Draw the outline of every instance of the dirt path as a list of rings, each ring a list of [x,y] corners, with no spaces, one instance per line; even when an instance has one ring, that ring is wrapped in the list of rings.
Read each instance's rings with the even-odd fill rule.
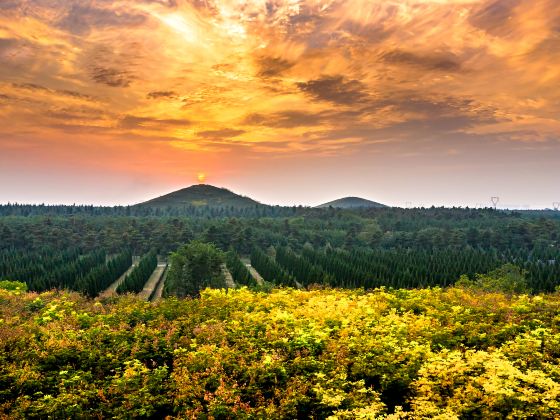
[[[169,270],[169,267],[167,267],[163,275],[163,276],[157,285],[151,300],[155,302],[159,301],[162,297],[164,286]]]
[[[246,266],[250,273],[257,283],[259,285],[264,285],[264,280],[262,277],[252,266],[249,259],[241,259],[241,260]]]
[[[222,272],[224,276],[226,285],[229,288],[234,288],[236,287],[235,283],[231,274],[224,263],[221,266]]]
[[[149,300],[158,284],[167,266],[167,263],[158,263],[156,268],[144,286],[143,290],[137,295],[145,300]]]
[[[140,258],[135,256],[134,258],[133,256],[133,262],[129,269],[114,282],[110,285],[107,289],[100,293],[99,297],[107,297],[116,294],[116,290],[119,285],[123,282],[127,275],[131,273],[132,271],[136,266],[137,265]]]

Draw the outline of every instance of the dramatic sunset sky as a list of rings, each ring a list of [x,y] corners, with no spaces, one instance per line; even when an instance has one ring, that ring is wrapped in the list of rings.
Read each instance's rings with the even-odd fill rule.
[[[498,195],[505,206],[549,207],[560,198],[560,0],[145,0],[0,0],[0,202],[29,202],[116,204],[133,203],[199,182],[198,174],[206,174],[206,181],[272,204],[316,204],[350,194],[394,205],[467,205],[488,204],[490,196]]]

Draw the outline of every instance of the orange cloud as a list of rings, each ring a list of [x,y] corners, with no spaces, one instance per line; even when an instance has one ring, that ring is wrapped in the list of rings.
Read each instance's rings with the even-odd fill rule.
[[[58,0],[38,1],[11,0],[0,7],[0,146],[15,134],[24,138],[64,139],[69,148],[74,147],[75,135],[87,136],[91,143],[159,144],[164,153],[229,153],[223,164],[240,167],[242,156],[288,156],[304,152],[318,157],[335,153],[376,153],[383,144],[405,145],[409,154],[426,144],[456,151],[455,139],[467,138],[504,145],[521,141],[545,144],[558,143],[560,104],[560,5],[557,0],[351,0],[335,1],[281,0],[259,1],[211,0],[205,2],[132,0],[83,2]],[[140,148],[131,148],[129,159],[142,161]]]

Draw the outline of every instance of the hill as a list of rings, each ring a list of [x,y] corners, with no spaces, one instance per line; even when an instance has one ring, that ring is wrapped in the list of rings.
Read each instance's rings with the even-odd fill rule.
[[[216,207],[230,207],[241,208],[252,207],[261,204],[253,199],[236,194],[227,189],[205,184],[197,184],[159,197],[136,205],[142,207],[166,208],[171,207],[199,206]]]
[[[380,208],[387,207],[386,205],[376,202],[358,197],[346,197],[340,199],[329,202],[316,206],[318,208],[326,208],[330,207],[344,209],[367,208]]]

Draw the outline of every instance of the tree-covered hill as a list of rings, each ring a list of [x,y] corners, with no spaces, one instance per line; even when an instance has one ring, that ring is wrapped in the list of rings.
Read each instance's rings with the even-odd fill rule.
[[[232,207],[237,209],[257,206],[261,204],[248,197],[241,196],[227,189],[205,184],[198,184],[182,189],[136,205],[136,206],[146,208],[182,208],[187,206],[200,207],[221,207],[228,208]]]
[[[355,209],[378,208],[382,208],[387,207],[386,205],[373,201],[365,199],[358,197],[346,197],[339,199],[322,204],[315,207],[320,208],[329,208],[329,207],[341,209]]]

